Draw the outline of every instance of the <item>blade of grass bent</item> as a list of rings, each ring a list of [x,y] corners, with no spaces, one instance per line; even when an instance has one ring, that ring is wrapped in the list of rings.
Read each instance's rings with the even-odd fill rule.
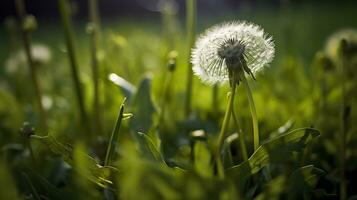
[[[125,98],[124,101],[121,106],[117,120],[111,136],[108,146],[106,155],[105,160],[104,166],[109,166],[111,163],[114,152],[118,138],[119,134],[119,132],[121,124],[123,118],[124,106]]]

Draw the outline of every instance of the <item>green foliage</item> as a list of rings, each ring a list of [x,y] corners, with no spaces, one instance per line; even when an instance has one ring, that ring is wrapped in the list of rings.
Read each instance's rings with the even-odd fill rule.
[[[269,140],[263,143],[253,154],[248,160],[237,166],[228,169],[228,173],[229,177],[238,178],[243,180],[249,176],[256,173],[266,166],[273,163],[282,162],[288,159],[285,157],[291,157],[293,152],[301,152],[305,147],[311,140],[319,135],[319,132],[315,129],[305,128],[294,130],[288,133]]]
[[[108,180],[108,177],[110,173],[110,171],[114,170],[114,168],[99,165],[96,160],[88,155],[78,155],[76,156],[81,156],[80,159],[85,161],[86,165],[87,166],[89,171],[87,172],[85,177],[94,183],[101,187],[105,187],[108,185],[112,184],[112,181]],[[67,163],[71,166],[75,166],[75,161],[73,158],[74,155],[73,148],[70,146],[62,144],[59,142],[53,137],[49,135],[50,136],[46,136],[40,137],[42,136],[33,135],[31,138],[39,140],[49,147],[52,153],[58,156],[59,156]],[[78,152],[75,153],[78,154]],[[79,151],[82,152],[84,151]]]

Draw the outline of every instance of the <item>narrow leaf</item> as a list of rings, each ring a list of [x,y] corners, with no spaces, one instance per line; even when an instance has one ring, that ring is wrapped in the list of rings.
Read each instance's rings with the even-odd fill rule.
[[[64,145],[59,142],[53,137],[49,135],[48,136],[44,136],[32,135],[31,138],[34,139],[38,140],[47,145],[53,154],[60,156],[63,160],[71,166],[73,167],[74,165],[73,154],[73,150],[72,146]],[[87,178],[98,185],[99,186],[104,188],[108,185],[112,184],[112,182],[107,178],[110,173],[114,168],[104,167],[98,164],[95,159],[86,154],[84,156],[88,158],[88,161],[91,175]]]
[[[236,177],[245,178],[251,175],[256,173],[271,162],[278,162],[280,161],[293,152],[301,152],[304,148],[311,140],[319,135],[319,131],[315,129],[309,128],[301,128],[292,131],[288,133],[272,139],[265,142],[257,149],[249,159],[241,164],[228,169],[227,171],[228,177]]]
[[[153,139],[148,135],[144,133],[140,132],[138,132],[138,134],[140,137],[140,144],[141,149],[144,153],[148,154],[155,160],[161,162],[161,163],[166,165],[162,155],[159,150],[158,148],[153,141]]]
[[[131,128],[135,133],[140,132],[148,133],[153,123],[153,115],[155,111],[155,108],[152,100],[150,91],[151,91],[151,77],[147,77],[141,81],[139,88],[135,96],[135,98],[132,106],[132,110],[134,115],[131,120],[130,122],[130,126]]]
[[[314,165],[309,165],[300,168],[294,171],[290,177],[288,182],[292,184],[289,184],[289,199],[295,199],[299,197],[301,198],[310,196],[310,200],[313,190],[320,176],[324,174],[324,171],[313,166]]]
[[[116,123],[111,136],[108,146],[106,155],[105,160],[104,166],[109,166],[111,163],[113,158],[113,154],[114,154],[119,134],[119,132],[122,120],[123,119],[124,105],[125,99],[120,108],[120,109]]]
[[[204,177],[212,177],[214,173],[212,162],[212,158],[211,153],[208,148],[206,143],[201,141],[196,141],[194,145],[194,166],[197,173]]]

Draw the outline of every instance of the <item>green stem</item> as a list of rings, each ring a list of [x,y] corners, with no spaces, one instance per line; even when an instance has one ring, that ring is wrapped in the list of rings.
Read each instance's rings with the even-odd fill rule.
[[[30,139],[31,138],[25,138],[27,147],[28,147],[32,161],[35,167],[37,164],[36,159],[34,154]]]
[[[97,6],[98,8],[97,1],[98,0],[90,0],[89,7],[89,20],[91,24],[93,29],[91,33],[91,49],[92,71],[92,76],[94,91],[94,102],[93,106],[94,118],[93,116],[94,122],[94,129],[97,134],[102,135],[101,113],[100,105],[100,101],[99,80],[100,75],[99,74],[99,66],[97,54],[98,42],[99,25],[98,21],[99,21]]]
[[[34,62],[31,51],[31,38],[30,33],[22,28],[23,23],[26,16],[26,14],[24,0],[16,0],[16,8],[17,14],[19,17],[21,21],[21,34],[27,60],[30,70],[31,79],[33,83],[35,95],[36,100],[40,116],[42,127],[44,132],[47,132],[47,118],[45,110],[42,103],[41,97],[42,97],[38,75],[37,68]]]
[[[66,42],[68,53],[71,68],[72,74],[72,78],[74,83],[78,106],[79,106],[79,110],[82,124],[82,127],[86,127],[84,123],[87,123],[87,114],[85,110],[85,106],[82,91],[79,75],[78,70],[78,65],[77,63],[75,50],[74,43],[74,38],[73,29],[71,24],[70,17],[67,0],[58,0],[58,5],[64,28]]]
[[[254,147],[254,151],[258,149],[259,145],[259,133],[258,120],[255,106],[251,90],[244,73],[239,73],[239,76],[241,80],[246,91],[247,96],[249,104],[251,114],[253,125],[253,133]]]
[[[345,176],[346,156],[346,135],[347,121],[346,110],[345,112],[346,106],[346,95],[345,72],[345,68],[346,62],[344,53],[346,49],[347,42],[344,39],[341,43],[341,54],[340,79],[342,94],[341,93],[340,118],[340,129],[341,135],[340,139],[341,144],[340,155],[340,165],[341,169],[340,176],[341,181],[340,188],[340,200],[345,200],[347,197],[347,191],[346,187],[347,187]]]
[[[216,153],[216,158],[218,174],[220,178],[223,178],[224,176],[224,169],[222,160],[221,155],[221,151],[224,140],[226,136],[226,132],[228,128],[231,114],[232,112],[234,99],[236,87],[236,84],[233,84],[230,93],[228,93],[228,102],[225,113],[221,129],[219,135],[217,148]]]
[[[234,121],[234,125],[236,126],[237,131],[239,135],[238,137],[239,137],[240,146],[242,154],[243,159],[244,161],[248,160],[248,155],[246,146],[245,139],[242,129],[241,130],[239,122],[235,114],[234,109],[233,108],[232,115]]]
[[[186,0],[186,15],[187,35],[188,44],[187,48],[188,56],[187,63],[188,61],[187,67],[188,65],[187,74],[186,97],[185,102],[185,115],[187,116],[190,114],[191,110],[191,98],[192,92],[193,76],[192,65],[190,61],[190,51],[194,44],[196,29],[196,0]]]
[[[173,75],[173,72],[171,71],[169,71],[167,77],[165,79],[164,87],[163,92],[162,109],[160,115],[159,122],[159,126],[162,126],[162,124],[164,120],[166,108],[169,96],[169,92],[171,87],[171,83]]]

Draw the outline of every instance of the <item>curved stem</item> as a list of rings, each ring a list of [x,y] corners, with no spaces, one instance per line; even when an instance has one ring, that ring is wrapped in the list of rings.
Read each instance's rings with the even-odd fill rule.
[[[254,152],[259,146],[259,133],[258,120],[254,102],[251,90],[244,73],[239,73],[240,78],[246,91],[250,109],[253,125],[253,132],[254,148]]]
[[[224,177],[224,169],[222,160],[221,155],[221,150],[223,142],[225,138],[227,129],[229,124],[230,118],[232,111],[235,93],[236,88],[236,84],[233,84],[232,89],[231,87],[231,92],[228,93],[228,103],[226,109],[225,114],[220,132],[219,136],[218,141],[216,156],[217,168],[219,177],[222,178]]]
[[[242,156],[244,161],[248,160],[248,156],[245,140],[244,135],[241,128],[240,127],[239,121],[238,120],[235,114],[234,110],[233,108],[232,115],[234,123],[234,124],[236,127],[237,131],[239,135],[240,149],[241,147]]]

